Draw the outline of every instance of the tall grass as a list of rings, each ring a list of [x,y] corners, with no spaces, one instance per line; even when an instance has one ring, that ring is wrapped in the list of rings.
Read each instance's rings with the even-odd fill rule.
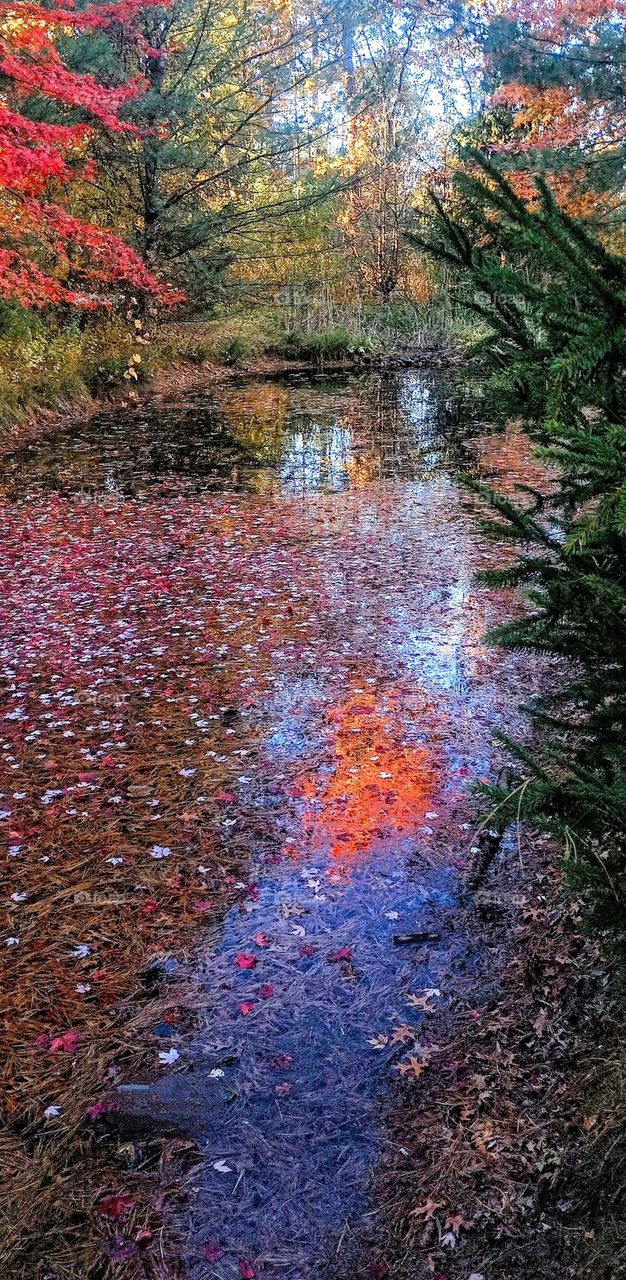
[[[211,316],[185,321],[162,321],[139,335],[133,322],[111,313],[69,322],[62,315],[48,314],[44,317],[13,308],[0,311],[0,428],[37,416],[37,412],[74,406],[108,394],[121,385],[149,380],[155,371],[183,365],[242,367],[266,355],[284,361],[305,361],[317,365],[413,349],[465,345],[476,336],[461,309],[443,291],[431,301],[398,300],[384,305],[357,300],[336,300],[323,285],[316,292],[275,300],[272,306],[243,307],[235,313],[226,309]]]

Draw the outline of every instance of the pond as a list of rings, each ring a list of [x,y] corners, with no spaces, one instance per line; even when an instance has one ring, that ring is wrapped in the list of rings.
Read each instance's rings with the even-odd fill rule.
[[[73,1029],[86,1046],[94,1027],[106,1047],[111,1009],[133,1006],[137,971],[149,961],[185,970],[195,989],[191,1021],[178,994],[148,1029],[148,1056],[133,1067],[118,1038],[105,1060],[120,1132],[183,1135],[199,1153],[178,1230],[180,1262],[194,1280],[260,1275],[266,1280],[350,1280],[369,1273],[371,1180],[387,1141],[385,1119],[396,1081],[429,1066],[429,1010],[454,1001],[456,976],[477,964],[458,923],[461,874],[475,844],[473,782],[494,777],[500,766],[492,735],[524,727],[517,707],[540,677],[516,656],[494,655],[483,636],[511,604],[475,583],[475,573],[494,557],[480,533],[475,504],[454,478],[462,462],[497,471],[508,488],[526,473],[525,443],[514,434],[477,443],[457,416],[454,387],[420,372],[234,383],[163,404],[117,407],[6,460],[3,475],[3,818],[10,830],[12,882],[25,897],[11,906],[8,930],[21,941],[7,952],[10,977],[28,996],[36,1029],[54,1037]],[[63,1088],[80,1093],[81,1049],[68,1082],[46,1074],[21,1026],[41,1102],[69,1108]],[[131,1265],[153,1247],[114,1222],[94,1246]],[[86,900],[63,896],[64,946],[59,950],[59,909],[35,910],[63,886],[87,888]],[[30,972],[48,964],[45,994]]]
[[[194,490],[295,494],[316,490],[333,491],[379,481],[425,477],[455,450],[450,427],[457,426],[454,405],[460,389],[445,388],[440,376],[374,374],[312,378],[301,376],[227,383],[211,391],[187,391],[181,399],[118,407],[97,414],[52,441],[17,451],[6,460],[2,482],[6,493],[17,496],[34,483],[65,494],[106,492],[132,496],[149,484],[167,486],[185,479]]]

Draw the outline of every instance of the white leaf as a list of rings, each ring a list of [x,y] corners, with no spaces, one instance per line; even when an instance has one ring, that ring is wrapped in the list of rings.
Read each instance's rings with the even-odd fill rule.
[[[151,856],[156,859],[162,859],[171,855],[171,848],[164,846],[157,845],[155,844],[152,849]]]
[[[213,1167],[215,1170],[223,1174],[227,1174],[232,1172],[232,1168],[223,1160],[219,1160],[213,1163]]]
[[[388,1043],[388,1037],[382,1033],[380,1035],[372,1037],[367,1041],[371,1046],[377,1050],[381,1050],[385,1048]]]
[[[209,1074],[209,1078],[216,1079],[223,1078],[225,1074],[224,1070],[219,1068],[213,1068]]]
[[[45,1118],[51,1118],[55,1117],[59,1115],[61,1109],[57,1106],[52,1105],[45,1109],[43,1114]]]
[[[179,1052],[176,1048],[172,1048],[165,1051],[160,1051],[158,1056],[160,1064],[169,1065],[175,1062],[180,1056]]]

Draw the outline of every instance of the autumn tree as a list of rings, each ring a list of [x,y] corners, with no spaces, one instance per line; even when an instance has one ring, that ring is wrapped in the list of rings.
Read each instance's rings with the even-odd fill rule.
[[[410,14],[402,22],[394,11],[387,11],[377,26],[378,32],[364,31],[357,58],[353,58],[351,89],[355,108],[348,132],[347,161],[355,176],[354,186],[345,201],[341,226],[356,269],[367,294],[387,302],[393,295],[400,280],[406,255],[403,234],[408,225],[420,156],[419,137],[424,86],[415,81],[415,45],[418,27],[417,19]]]
[[[94,180],[94,198],[102,216],[134,235],[136,246],[148,268],[163,264],[199,299],[211,294],[242,242],[259,227],[270,226],[325,199],[335,182],[315,170],[315,143],[328,134],[330,103],[321,90],[328,85],[336,55],[333,47],[334,11],[331,5],[312,18],[304,8],[288,7],[266,0],[252,7],[243,0],[174,0],[168,5],[155,5],[143,11],[140,43],[123,23],[99,32],[99,37],[71,46],[75,68],[84,72],[103,67],[112,83],[123,84],[129,75],[142,76],[147,92],[127,102],[124,116],[135,129],[122,136],[110,134],[98,138],[99,177]]]
[[[346,164],[356,181],[344,204],[341,226],[356,272],[369,296],[386,302],[400,286],[410,290],[413,261],[406,249],[405,232],[412,222],[417,193],[426,175],[444,167],[446,146],[451,128],[476,101],[480,64],[475,32],[463,7],[434,0],[428,4],[382,5],[368,11],[365,21],[352,24],[348,60],[344,67],[344,78],[352,104],[347,133]]]
[[[618,220],[624,181],[626,106],[626,5],[598,0],[560,0],[548,6],[535,0],[519,0],[503,15],[495,17],[487,27],[484,42],[488,90],[491,96],[491,122],[497,124],[492,140],[510,174],[517,174],[516,189],[527,196],[532,194],[531,172],[541,172],[548,176],[557,199],[572,213]]]
[[[120,117],[121,109],[143,92],[143,83],[136,79],[115,87],[104,86],[97,76],[74,72],[58,51],[61,38],[107,31],[113,21],[124,26],[130,40],[137,40],[134,23],[146,8],[144,0],[124,0],[119,4],[93,2],[80,10],[33,3],[0,3],[0,294],[29,307],[62,302],[94,307],[111,287],[126,283],[166,299],[173,297],[147,269],[143,261],[120,237],[72,212],[77,192],[95,177],[93,150],[98,131],[106,129],[110,135],[121,136],[129,130]]]

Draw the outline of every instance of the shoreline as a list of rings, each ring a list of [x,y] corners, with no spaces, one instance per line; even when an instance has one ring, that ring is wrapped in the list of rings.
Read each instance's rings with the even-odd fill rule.
[[[235,365],[206,362],[201,365],[183,362],[168,368],[159,366],[145,383],[115,387],[109,395],[96,397],[90,395],[47,409],[33,408],[25,419],[0,428],[0,459],[22,448],[30,448],[70,426],[85,422],[99,413],[116,406],[123,408],[167,400],[174,395],[200,391],[230,382],[239,383],[247,380],[276,378],[293,374],[320,376],[336,373],[383,373],[422,368],[441,369],[460,364],[461,355],[451,349],[442,346],[417,348],[362,359],[350,357],[320,362],[263,356]]]

